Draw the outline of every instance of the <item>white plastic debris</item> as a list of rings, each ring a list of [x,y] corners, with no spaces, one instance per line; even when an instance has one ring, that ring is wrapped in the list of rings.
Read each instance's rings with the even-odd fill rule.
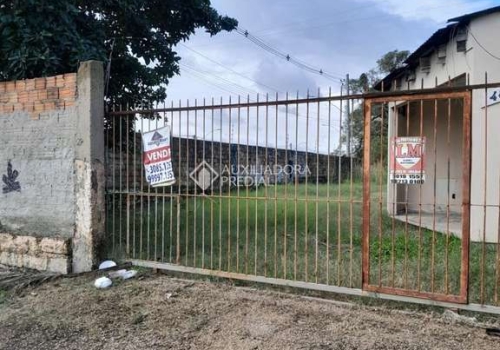
[[[132,278],[135,276],[136,276],[137,272],[136,270],[128,270],[130,271],[126,271],[122,276],[122,277],[124,280]]]
[[[96,279],[94,284],[96,288],[100,289],[104,289],[110,287],[112,284],[112,280],[106,277],[101,277],[97,279]]]
[[[123,277],[127,272],[127,270],[126,269],[122,269],[120,270],[112,271],[108,273],[109,278],[123,278]]]
[[[477,319],[474,317],[469,317],[462,315],[448,309],[443,312],[443,313],[442,317],[446,320],[450,321],[452,323],[459,323],[464,324],[473,325],[477,323]]]
[[[99,270],[107,269],[113,267],[117,266],[117,265],[114,261],[110,260],[105,260],[107,261],[103,261],[99,266]]]

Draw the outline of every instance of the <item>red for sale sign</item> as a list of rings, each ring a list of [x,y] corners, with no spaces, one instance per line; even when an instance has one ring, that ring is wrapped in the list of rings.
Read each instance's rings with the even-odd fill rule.
[[[389,167],[390,171],[390,177],[391,183],[404,184],[422,184],[425,180],[425,137],[394,137],[391,142],[390,149]]]
[[[166,125],[165,127],[142,134],[143,144],[143,162],[145,170],[146,181],[153,187],[166,186],[172,185],[175,181],[174,174],[172,167],[171,157],[170,136],[170,128]]]

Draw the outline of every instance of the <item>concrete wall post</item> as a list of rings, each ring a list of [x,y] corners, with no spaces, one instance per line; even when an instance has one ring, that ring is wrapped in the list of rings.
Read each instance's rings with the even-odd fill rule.
[[[102,63],[97,61],[88,61],[81,64],[77,74],[78,103],[77,107],[78,117],[75,144],[75,229],[72,246],[73,252],[73,258],[72,269],[74,273],[89,271],[97,264],[98,252],[105,230],[105,199],[104,194],[105,186],[104,163],[104,76]]]

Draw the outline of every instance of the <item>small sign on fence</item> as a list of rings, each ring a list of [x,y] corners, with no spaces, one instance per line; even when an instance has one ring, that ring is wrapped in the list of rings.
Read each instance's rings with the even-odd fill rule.
[[[143,162],[145,169],[146,180],[153,187],[167,186],[172,185],[175,181],[171,158],[170,135],[170,128],[167,126],[148,132],[142,133],[143,147]]]
[[[402,184],[423,184],[425,180],[425,164],[424,160],[425,150],[425,137],[394,137],[391,142],[390,151],[389,167],[390,169],[390,179],[391,183]]]

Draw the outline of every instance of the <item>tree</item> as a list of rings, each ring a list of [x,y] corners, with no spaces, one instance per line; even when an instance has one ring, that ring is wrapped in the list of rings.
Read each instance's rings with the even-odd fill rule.
[[[382,78],[396,69],[402,67],[410,52],[405,50],[403,51],[394,50],[387,53],[377,60],[377,67],[361,74],[358,79],[353,79],[349,81],[349,89],[351,94],[355,94],[372,91],[375,84]],[[342,138],[343,142],[351,145],[350,153],[356,158],[361,159],[363,155],[364,113],[362,105],[357,105],[352,110],[349,117],[344,121]],[[386,109],[382,110],[381,105],[375,105],[372,110],[371,131],[371,159],[375,162],[379,160],[381,155],[385,155],[387,151],[387,138],[381,140],[380,135],[387,135],[388,129],[388,114]],[[350,137],[349,143],[346,139]]]
[[[210,35],[214,35],[223,30],[230,31],[237,27],[237,23],[235,19],[220,15],[210,5],[210,0],[4,0],[0,6],[0,80],[25,79],[77,71],[79,62],[92,59],[111,63],[107,100],[117,104],[133,103],[138,104],[148,104],[166,99],[166,86],[170,78],[179,72],[178,63],[180,59],[173,48],[178,43],[186,40],[199,28],[205,28]]]

